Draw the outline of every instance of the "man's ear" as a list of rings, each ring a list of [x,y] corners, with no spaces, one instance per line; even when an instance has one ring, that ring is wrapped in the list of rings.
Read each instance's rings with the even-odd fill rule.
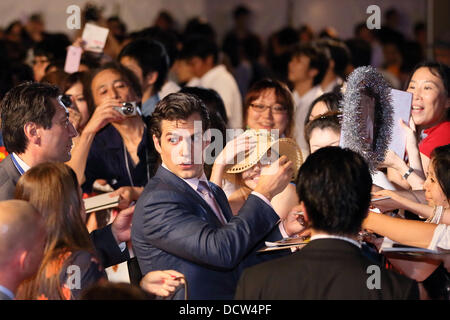
[[[319,72],[319,70],[314,68],[310,68],[308,71],[308,74],[310,78],[314,79],[314,77],[316,77]]]
[[[162,151],[159,140],[156,136],[157,135],[152,134],[154,135],[152,135],[153,141],[155,148],[160,155],[162,152]]]
[[[41,127],[36,124],[37,123],[31,122],[27,122],[24,126],[24,132],[26,137],[30,143],[35,144],[40,144],[40,135]]]
[[[153,86],[157,80],[159,75],[158,72],[154,71],[155,72],[149,72],[146,76],[144,81],[146,86]]]

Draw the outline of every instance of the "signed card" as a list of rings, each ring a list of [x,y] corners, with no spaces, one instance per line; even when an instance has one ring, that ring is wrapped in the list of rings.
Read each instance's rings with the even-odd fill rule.
[[[82,36],[82,38],[85,43],[85,50],[100,53],[102,52],[107,40],[109,29],[97,26],[93,24],[87,23],[85,26]]]

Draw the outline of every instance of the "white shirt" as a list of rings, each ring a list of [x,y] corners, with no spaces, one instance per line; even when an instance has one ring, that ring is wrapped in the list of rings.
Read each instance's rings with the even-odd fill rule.
[[[323,94],[323,92],[319,84],[309,90],[309,91],[300,97],[296,91],[294,91],[293,95],[295,106],[295,113],[294,117],[295,121],[294,138],[299,146],[302,152],[304,161],[309,154],[309,146],[304,136],[304,130],[305,126],[304,123],[311,104],[316,98]]]
[[[324,93],[332,92],[334,88],[338,85],[342,85],[343,81],[340,77],[336,77],[333,81],[326,86],[322,91]]]
[[[312,236],[310,240],[313,241],[313,240],[322,239],[336,239],[346,241],[356,246],[361,249],[361,244],[355,240],[347,237],[333,235],[325,234],[317,234],[313,236]]]
[[[169,94],[178,92],[180,89],[180,87],[173,81],[169,80],[163,85],[161,89],[158,93],[158,95],[161,100]]]
[[[7,288],[1,285],[0,286],[0,292],[1,292],[7,296],[12,300],[14,300],[15,297],[13,292]]]
[[[429,245],[428,249],[433,250],[438,250],[438,248],[446,250],[450,250],[450,226],[445,224],[439,224],[436,228],[434,232],[432,240]]]
[[[231,73],[229,73],[224,65],[217,65],[206,73],[200,78],[193,78],[186,86],[200,86],[205,88],[214,89],[222,99],[224,103],[228,119],[228,126],[235,129],[242,128],[243,124],[242,105],[242,98],[236,81]]]
[[[27,172],[30,168],[30,166],[25,163],[18,155],[13,152],[12,155],[19,165],[23,170],[25,172]],[[19,171],[19,172],[21,171],[17,168]]]

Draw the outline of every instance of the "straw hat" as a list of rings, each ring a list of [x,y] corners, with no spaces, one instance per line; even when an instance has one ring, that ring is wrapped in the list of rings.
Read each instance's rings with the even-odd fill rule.
[[[293,181],[296,177],[299,169],[303,162],[302,153],[295,140],[288,138],[283,138],[277,139],[266,130],[248,130],[245,134],[255,139],[256,141],[256,146],[251,152],[247,151],[245,154],[244,159],[238,159],[239,161],[235,164],[227,168],[226,173],[229,174],[234,174],[243,172],[249,169],[261,161],[264,164],[269,164],[275,161],[280,157],[284,155],[293,163],[294,172],[293,177]],[[270,155],[266,154],[270,150]]]

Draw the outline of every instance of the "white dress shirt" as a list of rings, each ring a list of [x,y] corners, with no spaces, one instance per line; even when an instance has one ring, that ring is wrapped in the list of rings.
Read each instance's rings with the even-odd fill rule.
[[[158,95],[161,100],[169,94],[178,92],[180,89],[180,87],[173,81],[169,80],[163,85],[161,89],[158,93]]]
[[[313,236],[312,236],[310,240],[311,241],[319,239],[336,239],[346,241],[356,246],[361,249],[361,244],[355,240],[347,237],[333,235],[325,234],[317,234]]]
[[[295,121],[294,137],[302,152],[304,161],[309,154],[309,146],[304,136],[304,130],[305,126],[304,123],[311,104],[316,98],[323,94],[323,92],[319,84],[309,90],[309,91],[300,97],[296,91],[294,91],[293,95],[295,106],[295,113],[294,117]]]

